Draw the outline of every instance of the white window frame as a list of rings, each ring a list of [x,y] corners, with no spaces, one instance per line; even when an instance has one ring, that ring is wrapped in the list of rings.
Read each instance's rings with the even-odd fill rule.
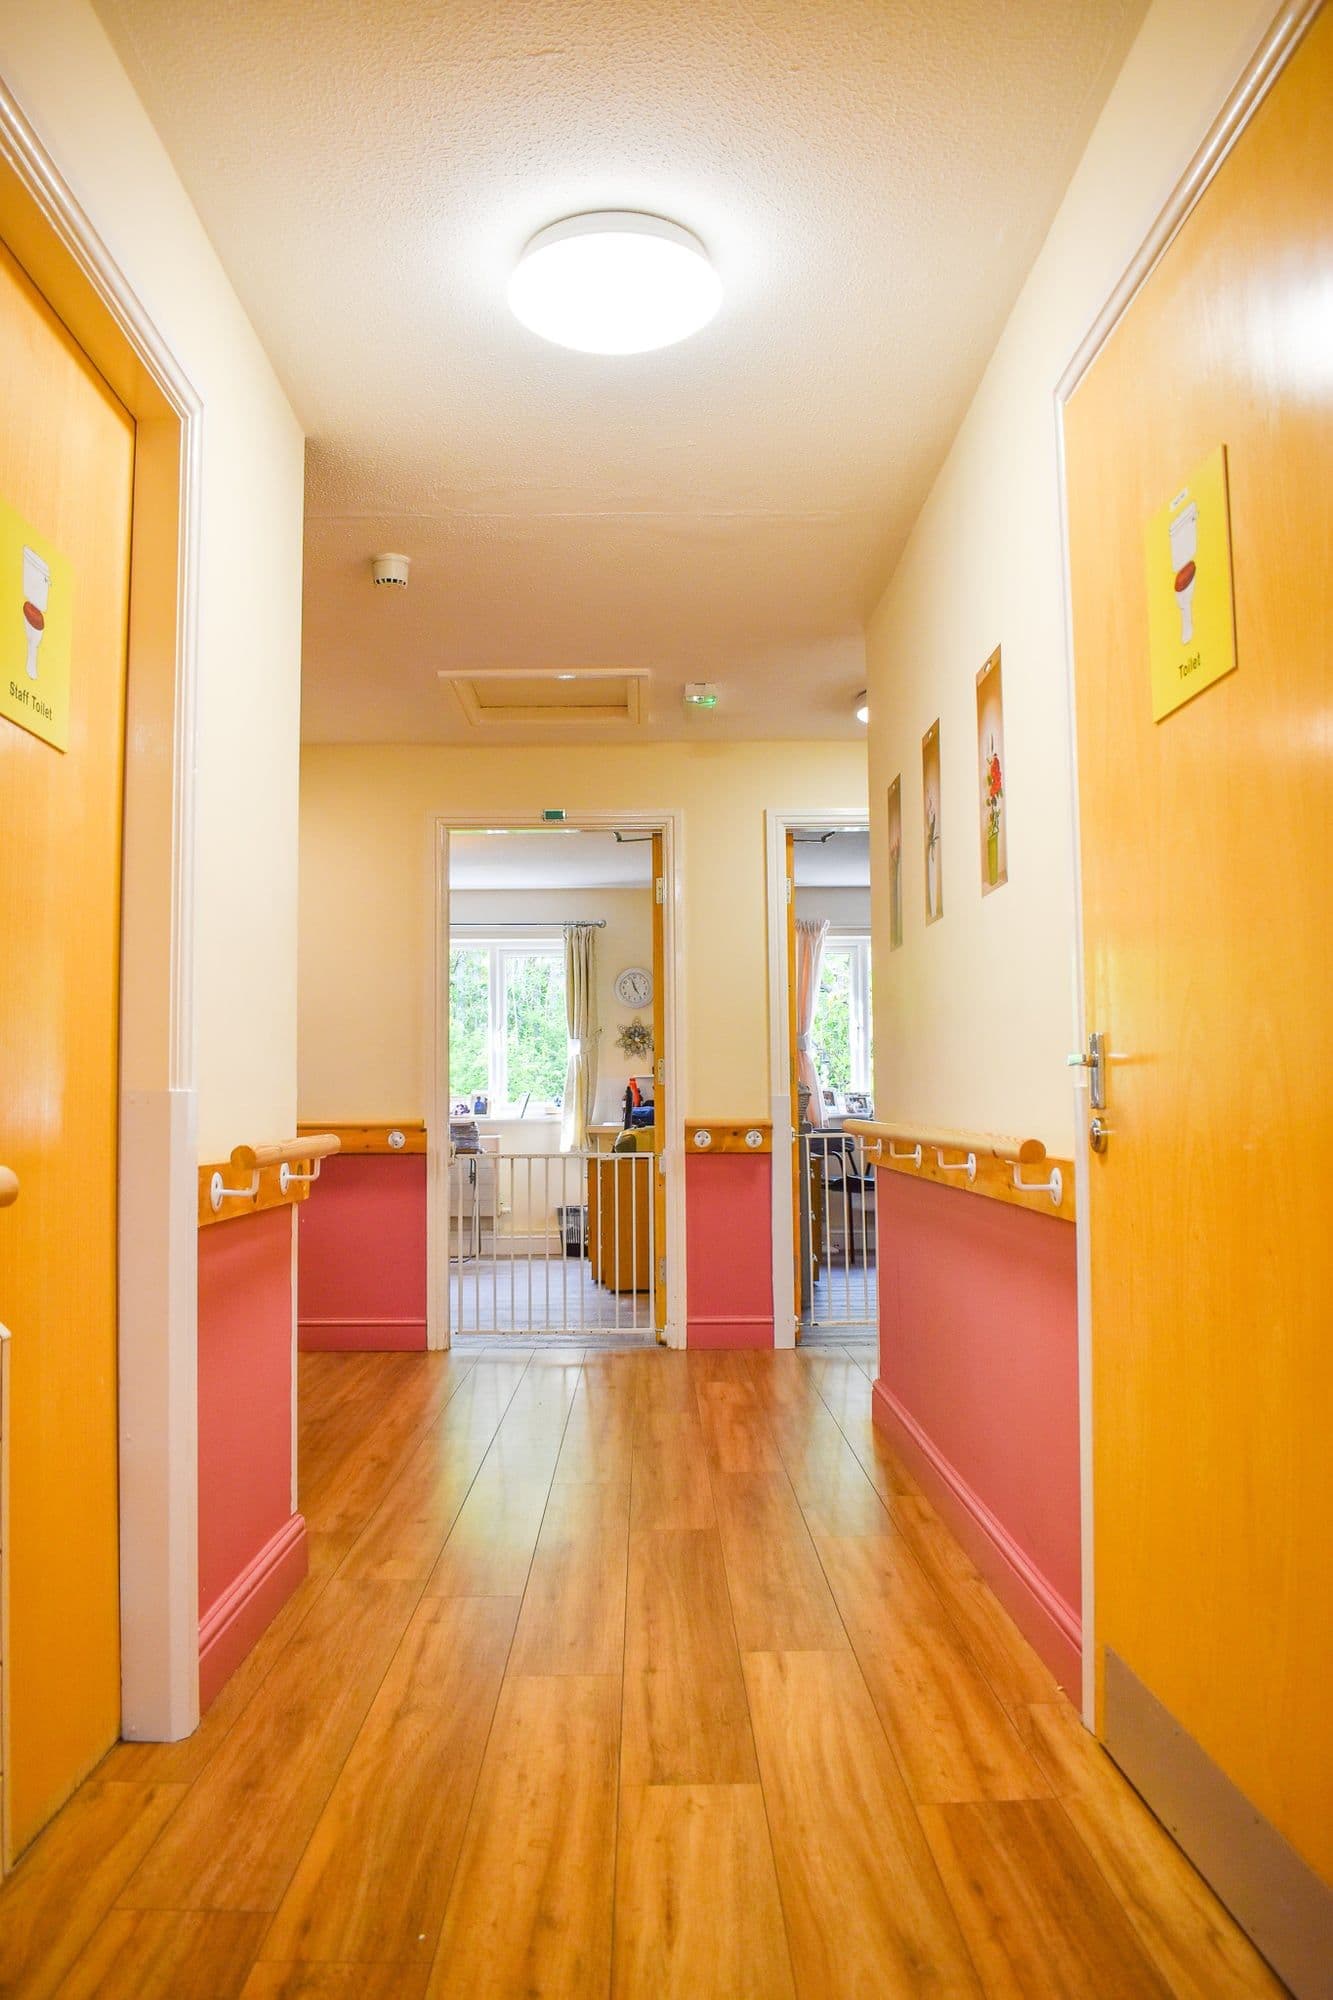
[[[873,1092],[871,1048],[873,1026],[871,1012],[871,938],[867,931],[830,928],[825,941],[824,959],[833,951],[847,951],[850,956],[849,1057],[851,1069],[850,1089],[868,1094]]]
[[[507,1071],[506,1000],[507,968],[514,959],[537,957],[553,958],[563,969],[563,934],[534,932],[531,936],[515,937],[452,935],[449,941],[450,954],[460,950],[484,952],[487,956],[488,998],[487,1051],[487,1118],[502,1119],[518,1115],[518,1102],[510,1100]],[[528,1117],[559,1116],[558,1111],[550,1108],[549,1100],[543,1100],[541,1110],[528,1112]]]

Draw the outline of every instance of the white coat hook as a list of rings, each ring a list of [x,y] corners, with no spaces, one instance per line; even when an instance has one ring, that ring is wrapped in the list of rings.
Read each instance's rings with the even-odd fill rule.
[[[1014,1188],[1024,1192],[1049,1195],[1053,1206],[1060,1207],[1063,1196],[1063,1176],[1059,1167],[1052,1168],[1048,1180],[1034,1183],[1023,1181],[1021,1164],[1014,1164],[1012,1171]]]
[[[212,1175],[210,1185],[210,1200],[212,1211],[217,1212],[220,1208],[224,1198],[255,1200],[259,1192],[260,1174],[257,1169],[252,1172],[249,1187],[231,1188],[224,1185],[221,1171],[217,1171]]]
[[[946,1173],[965,1173],[970,1184],[975,1181],[977,1168],[976,1163],[976,1156],[974,1152],[968,1152],[965,1159],[946,1163],[943,1151],[935,1148],[937,1164],[940,1171]]]
[[[220,1171],[214,1172],[210,1182],[210,1199],[215,1214],[225,1199],[257,1200],[262,1170],[278,1166],[279,1189],[285,1196],[292,1184],[312,1181],[319,1177],[321,1159],[339,1150],[340,1142],[335,1133],[299,1135],[293,1140],[257,1146],[245,1145],[234,1147],[229,1164],[236,1172],[249,1174],[249,1186],[227,1187]],[[289,1164],[293,1159],[307,1163],[313,1172],[295,1172]]]
[[[922,1148],[919,1142],[912,1148],[900,1151],[890,1141],[888,1147],[889,1158],[894,1161],[903,1162],[909,1161],[919,1170],[922,1164]]]

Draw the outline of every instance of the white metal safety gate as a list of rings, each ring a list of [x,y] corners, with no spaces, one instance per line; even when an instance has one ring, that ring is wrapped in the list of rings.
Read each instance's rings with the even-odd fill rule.
[[[800,1133],[795,1141],[798,1151],[799,1252],[802,1322],[813,1328],[877,1325],[877,1224],[875,1170],[868,1160],[864,1140],[828,1127]]]
[[[456,1150],[449,1162],[448,1205],[449,1320],[452,1334],[654,1335],[658,1330],[656,1305],[663,1272],[657,1226],[658,1156],[645,1152],[514,1153],[497,1150],[484,1137],[478,1151]]]

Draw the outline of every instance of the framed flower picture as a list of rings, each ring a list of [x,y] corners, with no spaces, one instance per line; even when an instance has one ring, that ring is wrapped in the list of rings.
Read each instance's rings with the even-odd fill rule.
[[[927,926],[935,922],[943,915],[940,727],[938,718],[929,728],[922,740],[923,811],[925,913]]]
[[[998,646],[978,673],[976,683],[977,739],[980,823],[980,859],[982,895],[987,895],[1007,881],[1007,769],[1005,760],[1001,652]]]
[[[887,796],[887,832],[889,865],[890,909],[889,946],[891,951],[899,949],[903,944],[902,824],[901,773],[889,785]]]

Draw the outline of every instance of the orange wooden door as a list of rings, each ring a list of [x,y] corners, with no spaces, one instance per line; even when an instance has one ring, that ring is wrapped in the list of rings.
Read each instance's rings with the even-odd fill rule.
[[[797,933],[794,833],[790,828],[785,836],[788,1062],[791,1133],[799,1136],[800,1126],[799,1107]],[[803,1329],[802,1308],[803,1303],[801,1221],[802,1148],[796,1135],[791,1142],[791,1166],[793,1229],[793,1298],[796,1343],[800,1344]]]
[[[117,1473],[116,1200],[121,804],[134,422],[5,250],[0,248],[0,497],[71,564],[72,642],[68,747],[63,753],[0,716],[0,1159],[20,1175],[21,1195],[0,1217],[0,1317],[12,1333],[7,1581],[10,1846],[21,1849],[118,1734],[120,1721]],[[0,575],[0,674],[24,678],[23,583]]]
[[[653,910],[652,951],[654,1066],[654,1090],[655,1104],[651,1164],[656,1270],[654,1277],[654,1324],[658,1341],[664,1342],[668,1308],[666,1274],[667,1216],[665,1161],[671,1104],[671,1084],[665,1064],[665,981],[666,975],[664,837],[660,831],[652,835]]]
[[[1333,1878],[1333,1725],[1326,1684],[1333,1638],[1327,1570],[1333,1518],[1333,1245],[1326,1166],[1333,1097],[1333,328],[1329,191],[1333,188],[1333,10],[1318,20],[1070,401],[1066,416],[1088,1028],[1106,1034],[1108,1149],[1091,1160],[1095,1575],[1099,1666],[1109,1648],[1310,1864]],[[1150,703],[1145,525],[1219,444],[1227,446],[1238,670],[1155,724]]]

